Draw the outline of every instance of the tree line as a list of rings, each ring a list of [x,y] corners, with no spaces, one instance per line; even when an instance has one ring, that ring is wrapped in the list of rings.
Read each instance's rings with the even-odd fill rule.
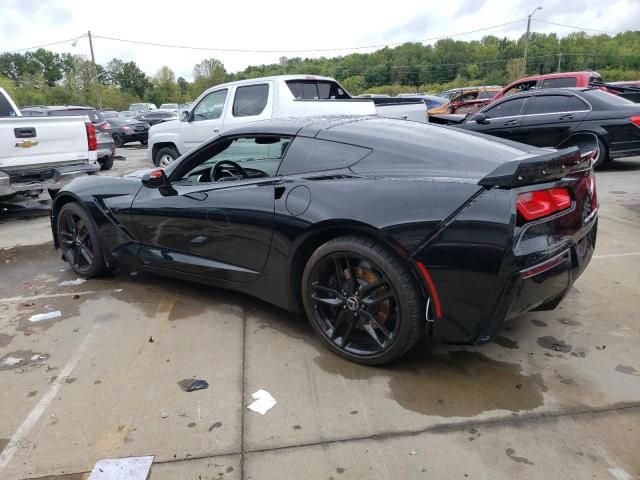
[[[351,94],[372,93],[435,92],[449,88],[467,85],[503,85],[522,76],[523,69],[527,74],[548,73],[557,71],[596,70],[608,81],[640,79],[640,31],[628,31],[615,35],[589,35],[582,31],[561,37],[556,34],[531,33],[526,69],[523,68],[524,36],[516,40],[491,36],[472,41],[442,39],[431,45],[408,43],[392,48],[386,47],[370,53],[357,53],[330,58],[282,58],[275,64],[251,66],[237,73],[227,72],[222,62],[214,58],[205,59],[194,67],[192,82],[177,76],[169,66],[163,66],[150,77],[133,61],[114,59],[104,65],[96,65],[104,108],[126,109],[130,103],[143,101],[157,104],[192,101],[208,87],[228,81],[272,75],[301,73],[336,77]],[[86,57],[79,55],[59,54],[41,48],[27,53],[5,53],[0,55],[0,86],[8,90],[19,105],[50,104],[97,104],[94,66]]]

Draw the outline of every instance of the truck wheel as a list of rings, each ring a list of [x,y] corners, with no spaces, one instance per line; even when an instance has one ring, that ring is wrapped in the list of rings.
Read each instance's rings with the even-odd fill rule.
[[[101,171],[110,170],[113,166],[113,162],[114,160],[113,156],[107,156],[99,160],[100,168]]]
[[[172,147],[162,147],[157,153],[154,159],[155,165],[159,167],[166,167],[176,159],[179,157],[179,153]]]

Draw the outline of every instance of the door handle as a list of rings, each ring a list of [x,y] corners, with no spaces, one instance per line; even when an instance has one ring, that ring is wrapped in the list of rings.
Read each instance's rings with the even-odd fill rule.
[[[215,128],[211,131],[213,131],[213,133],[219,133],[220,129],[219,128]]]
[[[14,128],[14,134],[15,138],[21,139],[22,138],[32,138],[36,137],[36,132],[35,128],[31,127],[20,127],[18,128]]]
[[[518,122],[518,120],[511,120],[503,123],[504,126],[512,126],[517,124]]]

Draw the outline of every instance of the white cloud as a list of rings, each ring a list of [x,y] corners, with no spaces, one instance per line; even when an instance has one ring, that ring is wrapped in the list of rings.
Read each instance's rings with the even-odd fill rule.
[[[519,3],[507,0],[450,0],[446,2],[430,0],[399,0],[379,7],[373,2],[339,2],[331,0],[320,2],[289,1],[269,2],[254,0],[237,2],[189,1],[164,0],[102,3],[83,0],[54,0],[50,1],[0,0],[0,44],[3,51],[43,44],[72,37],[91,30],[93,34],[148,42],[228,49],[326,49],[417,40],[460,33],[525,17],[533,7],[527,0]],[[97,38],[94,42],[97,63],[105,64],[114,57],[135,61],[147,74],[153,74],[163,65],[168,65],[177,75],[191,79],[193,66],[204,58],[213,57],[222,60],[228,71],[236,71],[253,64],[274,63],[281,56],[319,56],[323,53],[242,53],[193,51],[128,44]],[[612,0],[605,5],[599,0],[537,0],[544,8],[535,18],[614,32],[633,27],[628,20],[640,18],[640,3],[636,0]],[[485,32],[456,37],[463,40],[479,38],[487,34],[516,38],[523,33],[526,24],[522,22]],[[90,55],[86,37],[73,48],[70,43],[49,47],[53,51]],[[533,22],[535,31],[569,33],[572,29]],[[350,53],[326,51],[325,56]]]

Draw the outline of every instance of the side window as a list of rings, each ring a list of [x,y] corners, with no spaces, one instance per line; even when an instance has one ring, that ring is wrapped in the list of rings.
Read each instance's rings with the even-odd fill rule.
[[[221,118],[227,95],[228,90],[224,89],[222,90],[214,91],[209,94],[195,107],[193,115],[193,121],[198,121],[216,119]]]
[[[268,101],[269,88],[269,84],[262,84],[258,85],[239,87],[236,90],[232,113],[234,117],[256,116],[262,113],[266,106]]]
[[[504,94],[504,96],[508,96],[527,91],[535,89],[537,81],[533,80],[533,81],[519,83],[513,86],[507,90]]]
[[[217,181],[230,181],[251,178],[267,178],[275,175],[285,152],[291,141],[290,137],[247,137],[227,140],[227,144],[222,147],[217,142],[197,153],[193,160],[194,164],[189,167],[186,173],[179,175],[182,180],[192,183],[197,183]],[[241,172],[236,169],[231,165],[221,165],[218,178],[210,178],[215,166],[224,161],[234,162],[244,169],[248,177],[243,177]]]
[[[1,94],[0,95],[0,117],[12,117],[16,116],[16,113],[12,107],[7,99]]]
[[[498,92],[492,91],[481,91],[478,96],[478,99],[490,99]]]
[[[466,93],[460,97],[458,101],[463,102],[471,101],[476,99],[478,97],[478,93],[480,92],[469,92],[471,93]]]
[[[359,161],[371,152],[371,149],[340,143],[304,137],[298,137],[292,142],[278,174],[287,175],[338,169],[348,167]]]
[[[576,77],[566,77],[564,78],[559,78],[545,79],[542,84],[542,89],[549,88],[560,88],[577,87],[577,81]]]
[[[517,98],[508,100],[498,104],[484,112],[487,118],[499,118],[504,117],[517,116],[521,114],[522,108],[525,104],[526,98]]]
[[[588,110],[588,106],[576,97],[563,95],[545,95],[532,97],[527,107],[526,115],[539,114],[545,114],[567,112],[584,110]]]

